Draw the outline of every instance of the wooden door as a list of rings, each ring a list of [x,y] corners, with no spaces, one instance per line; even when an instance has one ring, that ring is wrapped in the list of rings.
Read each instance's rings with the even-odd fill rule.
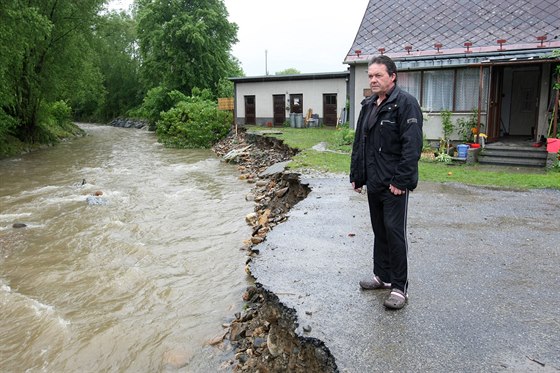
[[[256,118],[255,111],[256,103],[255,96],[251,95],[253,96],[244,96],[245,104],[245,124],[256,124]]]
[[[510,119],[509,134],[513,135],[534,136],[534,131],[537,127],[538,109],[540,71],[539,67],[529,67],[513,70],[512,83],[512,99],[510,111]]]
[[[480,129],[481,133],[486,133],[488,142],[494,142],[499,139],[502,120],[500,115],[501,111],[502,83],[503,77],[503,69],[499,68],[491,67],[490,73],[489,102],[488,117],[486,125],[486,128],[481,127]]]
[[[323,94],[323,124],[329,126],[336,126],[338,117],[337,114],[337,94]]]
[[[285,95],[283,94],[281,95],[273,95],[273,123],[275,126],[278,125],[284,125],[282,124],[286,121],[285,104]]]

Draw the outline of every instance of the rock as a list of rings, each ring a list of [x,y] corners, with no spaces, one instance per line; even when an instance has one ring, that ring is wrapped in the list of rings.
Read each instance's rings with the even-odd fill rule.
[[[17,228],[15,229],[22,228],[26,227],[28,226],[24,223],[14,223],[12,226],[12,228]]]
[[[277,343],[278,342],[275,333],[274,334],[275,329],[276,328],[272,327],[267,337],[267,346],[268,350],[273,357],[276,357],[280,355],[282,351],[280,347]]]
[[[207,341],[207,344],[213,346],[218,344],[222,342],[227,334],[229,332],[227,331],[223,332],[218,335]]]
[[[288,192],[289,188],[290,187],[287,187],[280,189],[275,192],[276,197],[281,198]]]
[[[87,201],[88,205],[105,205],[108,203],[107,199],[99,197],[93,196],[89,196],[86,199],[86,203]]]
[[[252,226],[256,226],[257,224],[258,218],[258,214],[254,212],[247,215],[246,214],[245,220],[248,224]]]
[[[262,243],[264,240],[264,238],[259,236],[255,236],[251,237],[251,242],[256,245]]]
[[[282,162],[276,163],[269,167],[261,173],[259,175],[260,178],[265,178],[269,176],[283,172],[288,164],[291,162],[289,161],[286,161]]]
[[[246,332],[242,324],[238,323],[239,322],[234,322],[231,327],[230,330],[230,340],[232,341],[236,341],[244,337]]]

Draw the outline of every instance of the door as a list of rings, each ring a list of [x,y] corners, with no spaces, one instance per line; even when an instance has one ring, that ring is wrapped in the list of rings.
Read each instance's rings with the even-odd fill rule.
[[[256,124],[255,108],[256,104],[255,101],[255,96],[244,96],[245,104],[245,124]]]
[[[282,124],[286,121],[285,108],[285,95],[283,94],[281,95],[273,95],[273,123],[275,126],[278,125],[284,125]]]
[[[502,94],[503,69],[491,67],[490,72],[490,92],[487,124],[487,128],[481,128],[481,133],[486,133],[488,142],[494,142],[498,140],[500,136],[500,130],[503,130],[501,114]]]
[[[539,85],[540,71],[539,67],[527,67],[513,70],[512,79],[512,99],[510,111],[510,121],[509,134],[512,135],[534,136],[537,125],[539,90]]]
[[[337,94],[323,94],[323,124],[329,126],[336,126],[338,117],[337,116]]]

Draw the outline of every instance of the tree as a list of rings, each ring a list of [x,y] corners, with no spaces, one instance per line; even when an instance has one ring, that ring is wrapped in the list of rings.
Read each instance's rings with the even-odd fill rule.
[[[287,69],[280,71],[276,72],[275,75],[297,75],[302,73],[298,70],[294,68],[287,68]]]
[[[90,43],[93,23],[105,0],[60,1],[56,0],[3,0],[0,9],[0,48],[0,72],[1,78],[0,88],[3,93],[2,108],[3,114],[13,118],[17,126],[14,131],[21,140],[32,141],[36,140],[42,105],[76,95],[82,86],[87,86],[89,90],[97,90],[102,87],[98,84],[100,74],[93,64],[85,65],[91,55]]]
[[[102,76],[103,96],[95,98],[80,97],[72,103],[77,117],[87,118],[92,117],[98,120],[107,120],[124,114],[141,103],[144,92],[139,79],[139,71],[140,61],[137,48],[136,29],[136,23],[132,16],[124,12],[113,12],[102,15],[99,19],[94,33],[95,37],[96,63]]]
[[[231,47],[237,40],[237,25],[228,21],[226,8],[222,0],[137,0],[138,35],[142,62],[142,77],[147,88],[165,86],[170,90],[178,90],[189,95],[194,87],[207,88],[216,94],[220,79],[227,76],[235,67],[236,62],[230,56]]]

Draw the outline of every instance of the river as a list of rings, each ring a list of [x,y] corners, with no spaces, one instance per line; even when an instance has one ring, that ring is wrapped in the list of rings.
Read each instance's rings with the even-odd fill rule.
[[[222,325],[242,306],[241,294],[249,281],[243,270],[245,258],[241,243],[252,233],[243,218],[254,207],[244,198],[251,186],[239,180],[235,167],[222,162],[209,150],[188,150],[166,149],[157,142],[154,134],[146,131],[85,124],[80,124],[88,136],[61,143],[54,147],[0,161],[0,371],[5,372],[215,372],[223,359],[224,352],[205,343],[223,331]],[[13,223],[24,223],[26,228],[14,228]],[[96,197],[93,206],[85,201]]]

